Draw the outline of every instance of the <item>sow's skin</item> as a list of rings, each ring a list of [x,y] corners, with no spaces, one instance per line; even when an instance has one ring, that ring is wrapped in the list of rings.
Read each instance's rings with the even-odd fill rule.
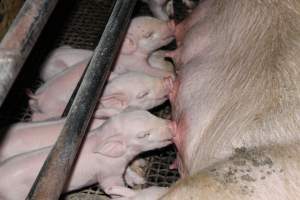
[[[206,10],[202,15],[198,14],[198,21],[185,34],[183,40],[179,57],[179,73],[172,101],[173,109],[173,118],[178,124],[177,136],[174,141],[178,149],[180,160],[179,164],[182,175],[190,175],[220,160],[230,157],[233,153],[235,148],[258,146],[273,144],[281,144],[300,139],[300,56],[300,1],[253,0],[239,1],[235,0],[204,1],[203,5]]]
[[[184,199],[203,200],[284,200],[282,199],[296,200],[300,198],[299,188],[300,184],[300,160],[299,156],[300,150],[300,143],[299,142],[281,145],[270,145],[262,147],[254,147],[250,149],[242,148],[234,149],[234,154],[225,160],[221,160],[210,166],[199,171],[192,176],[182,179],[169,189],[157,187],[151,187],[140,191],[136,191],[133,197],[119,198],[116,200],[180,200]]]
[[[170,121],[166,120],[157,117],[144,110],[127,110],[107,120],[101,127],[96,129],[86,139],[81,150],[68,185],[66,185],[65,191],[73,190],[96,183],[97,181],[107,194],[113,196],[117,195],[126,196],[132,195],[133,191],[125,186],[122,176],[127,165],[133,158],[141,152],[163,147],[171,143],[172,133],[174,124]],[[10,200],[17,200],[24,199],[29,191],[39,171],[51,148],[50,147],[17,156],[7,160],[0,165],[0,195],[1,199]]]
[[[168,99],[168,95],[173,87],[173,80],[171,77],[165,78],[154,77],[138,72],[128,72],[128,73],[117,76],[108,82],[105,88],[103,95],[99,101],[99,105],[96,110],[94,117],[99,118],[105,118],[111,116],[120,112],[128,107],[133,107],[143,109],[150,109],[161,104]],[[35,94],[31,95],[30,106],[33,112],[32,117],[33,122],[61,116],[80,78],[79,73],[81,73],[80,69],[81,65],[65,70],[64,74],[60,74],[37,90]]]
[[[174,39],[175,31],[175,25],[174,21],[164,21],[151,17],[136,17],[131,22],[118,56],[114,69],[115,74],[121,74],[130,71],[139,71],[154,76],[165,77],[170,76],[174,76],[173,71],[170,72],[168,66],[155,64],[152,66],[148,61],[151,54],[156,50],[168,44]],[[92,51],[81,49],[75,49],[67,46],[63,46],[53,51],[43,65],[41,71],[41,78],[45,81],[71,67],[75,66],[79,63],[85,61],[85,65],[82,66],[82,72],[85,68],[92,55]]]
[[[4,128],[0,131],[1,135],[0,150],[0,162],[4,161],[4,160],[16,155],[39,149],[45,147],[53,145],[56,141],[62,129],[66,119],[60,119],[58,120],[51,120],[39,122],[33,122],[17,123],[10,126]],[[93,119],[89,129],[90,130],[97,128],[103,124],[105,120],[97,119]]]
[[[300,65],[300,2],[295,0],[286,1],[268,0],[205,0],[194,11],[199,13],[191,13],[198,18],[186,18],[192,20],[188,27],[184,31],[180,46],[174,56],[179,72],[171,100],[173,112],[173,118],[177,123],[177,129],[174,141],[178,150],[178,166],[184,181],[180,181],[177,186],[171,187],[167,195],[163,199],[179,199],[262,199],[266,200],[281,199],[299,199],[299,160],[296,155],[299,151],[299,147],[288,148],[280,157],[276,157],[276,147],[272,155],[287,172],[282,174],[278,173],[265,186],[263,180],[252,181],[253,175],[243,177],[248,180],[239,185],[249,191],[245,194],[238,191],[239,186],[232,186],[230,181],[225,181],[221,184],[211,179],[209,172],[204,170],[232,157],[238,148],[250,148],[272,145],[284,145],[300,139]],[[254,194],[250,195],[252,186],[255,186]]]

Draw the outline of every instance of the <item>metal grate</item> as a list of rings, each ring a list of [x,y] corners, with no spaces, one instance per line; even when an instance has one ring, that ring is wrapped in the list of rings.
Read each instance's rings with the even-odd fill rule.
[[[5,103],[0,110],[0,126],[14,122],[26,120],[26,110],[28,102],[28,98],[25,91],[28,87],[32,90],[36,89],[41,83],[38,77],[39,68],[49,52],[58,46],[67,45],[77,48],[88,49],[92,50],[96,46],[99,39],[108,19],[111,9],[111,0],[70,0],[68,1],[59,1],[58,5],[46,26],[43,32],[21,72],[16,82]],[[177,180],[179,176],[177,170],[169,170],[169,166],[175,158],[175,153],[173,145],[163,149],[145,154],[141,156],[146,159],[147,164],[144,170],[147,182],[143,187],[154,186],[152,185],[163,186],[168,186]],[[103,199],[108,199],[96,185],[91,187],[64,195],[61,199],[70,200],[77,200],[82,199],[86,200]],[[167,103],[151,111],[162,118],[170,118],[171,109],[169,104]],[[147,15],[151,13],[144,3],[139,2],[135,11],[134,16]],[[182,10],[182,4],[176,4],[175,9]],[[181,19],[181,15],[176,15],[176,19]]]
[[[111,1],[93,0],[79,0],[74,2],[74,7],[68,17],[66,22],[63,26],[60,33],[55,40],[55,47],[65,45],[69,45],[75,48],[89,49],[93,50],[96,46],[104,29],[110,13],[111,11]]]

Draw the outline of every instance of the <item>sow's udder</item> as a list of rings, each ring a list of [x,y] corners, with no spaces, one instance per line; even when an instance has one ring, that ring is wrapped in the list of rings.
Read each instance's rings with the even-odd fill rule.
[[[188,18],[176,26],[179,32],[185,32],[176,40],[180,40],[180,43],[174,53],[169,53],[174,61],[178,70],[178,73],[175,81],[173,90],[170,95],[170,99],[172,106],[172,118],[177,124],[176,137],[175,135],[174,142],[177,148],[178,154],[176,163],[182,176],[184,176],[191,173],[193,165],[198,162],[194,162],[195,156],[199,150],[198,148],[202,140],[199,136],[203,123],[206,123],[207,116],[205,119],[200,113],[206,113],[213,103],[214,100],[206,97],[210,97],[209,92],[205,86],[208,85],[209,79],[212,76],[211,71],[205,64],[206,55],[212,44],[209,35],[210,30],[209,22],[201,23],[198,25],[188,26],[183,29],[182,26],[186,26],[186,24],[195,24],[196,23],[194,18]],[[197,14],[193,15],[198,16],[198,20],[201,20],[203,16]],[[200,9],[195,9],[194,12],[204,12]],[[201,99],[209,100],[202,103]],[[193,20],[191,23],[187,20]]]

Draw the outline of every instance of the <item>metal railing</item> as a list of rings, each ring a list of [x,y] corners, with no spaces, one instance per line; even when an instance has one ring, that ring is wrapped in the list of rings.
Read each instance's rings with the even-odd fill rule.
[[[58,0],[27,0],[21,9],[2,40],[0,46],[0,106],[2,105],[8,93],[21,69],[28,56],[37,40],[43,28],[52,12],[57,4]]]
[[[130,20],[130,18],[137,0],[117,0],[115,3],[114,8],[98,45],[95,50],[92,58],[88,66],[73,103],[67,116],[65,124],[57,141],[52,149],[26,199],[45,200],[51,200],[58,199],[63,190],[66,180],[71,173],[72,167],[88,126],[90,118],[91,118],[97,102],[104,89],[104,85],[107,79],[113,63],[125,34]]]

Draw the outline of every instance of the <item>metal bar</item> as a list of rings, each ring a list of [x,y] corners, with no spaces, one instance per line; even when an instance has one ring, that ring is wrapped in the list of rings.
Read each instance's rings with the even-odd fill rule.
[[[23,65],[39,36],[50,15],[54,9],[56,4],[58,0],[27,0],[22,7],[8,31],[1,42],[0,47],[0,106],[1,106]]]
[[[69,113],[62,131],[57,141],[44,164],[26,199],[37,200],[51,200],[58,199],[64,187],[66,179],[70,174],[72,165],[74,161],[84,136],[87,126],[97,102],[103,90],[114,60],[116,56],[128,26],[131,15],[137,0],[117,0],[113,10],[99,43],[94,52],[94,54],[85,74],[84,77]]]

